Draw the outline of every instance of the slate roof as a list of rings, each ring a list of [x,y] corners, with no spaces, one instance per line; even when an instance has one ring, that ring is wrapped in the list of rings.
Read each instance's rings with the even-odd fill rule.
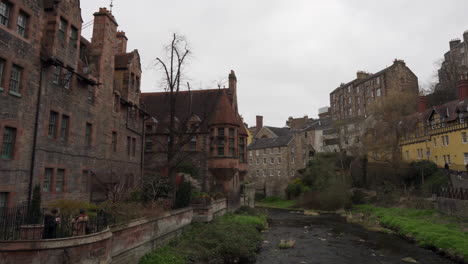
[[[233,109],[230,104],[226,94],[226,89],[209,89],[207,90],[180,91],[177,96],[176,105],[176,116],[178,122],[186,122],[195,115],[202,121],[200,128],[200,132],[208,132],[208,125],[216,123],[239,125],[242,124],[241,118]],[[169,99],[169,93],[165,92],[155,92],[151,93],[141,93],[141,101],[146,111],[158,120],[157,133],[166,133],[168,125],[170,108]],[[245,129],[241,128],[239,132],[245,135]]]
[[[281,147],[286,146],[293,140],[294,136],[292,135],[286,135],[288,136],[284,136],[273,138],[265,138],[257,139],[248,146],[248,150],[260,149],[277,147]]]
[[[276,127],[264,126],[267,128],[271,131],[276,135],[279,137],[286,136],[290,135],[291,134],[291,130],[288,128],[282,128]]]

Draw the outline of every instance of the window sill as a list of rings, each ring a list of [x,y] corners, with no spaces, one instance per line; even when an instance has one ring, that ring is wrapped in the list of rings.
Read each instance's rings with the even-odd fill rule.
[[[9,94],[17,97],[20,98],[22,97],[22,95],[13,91],[9,91]]]

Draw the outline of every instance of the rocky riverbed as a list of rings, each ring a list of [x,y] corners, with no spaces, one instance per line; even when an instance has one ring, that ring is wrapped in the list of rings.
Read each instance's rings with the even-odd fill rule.
[[[454,264],[455,262],[438,255],[432,251],[421,248],[416,245],[401,238],[396,235],[370,231],[358,225],[348,223],[345,218],[334,214],[311,216],[306,216],[303,212],[272,209],[266,209],[270,219],[270,228],[264,232],[264,240],[256,263],[261,264],[346,264],[399,264],[410,263],[433,264]],[[285,242],[294,241],[292,248],[284,249],[278,248],[281,241]]]

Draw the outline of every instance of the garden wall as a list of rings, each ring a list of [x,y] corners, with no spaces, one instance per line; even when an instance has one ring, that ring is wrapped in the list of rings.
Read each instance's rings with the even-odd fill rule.
[[[196,222],[208,222],[212,221],[215,217],[220,216],[225,214],[227,209],[227,201],[224,197],[223,199],[219,199],[214,201],[207,205],[201,205],[193,204],[189,205],[193,208],[193,221]]]
[[[58,239],[27,241],[0,241],[0,263],[3,264],[35,264],[46,263],[51,264],[74,263],[98,264],[111,263],[137,263],[141,257],[163,243],[181,233],[192,222],[193,214],[193,209],[189,207],[182,209],[173,211],[162,217],[154,219],[144,219],[136,220],[124,225],[107,229],[102,232],[85,236]]]
[[[437,200],[437,209],[447,214],[462,217],[468,217],[468,200],[463,200],[446,198],[438,197]]]

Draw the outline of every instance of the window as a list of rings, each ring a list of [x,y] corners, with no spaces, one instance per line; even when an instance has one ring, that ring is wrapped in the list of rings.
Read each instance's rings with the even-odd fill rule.
[[[438,156],[435,156],[434,159],[435,164],[437,165],[438,163]]]
[[[88,123],[86,123],[85,134],[85,145],[89,147],[91,146],[92,140],[92,124]]]
[[[12,159],[14,154],[14,150],[16,137],[16,128],[9,127],[5,127],[4,130],[2,145],[1,157],[4,159]]]
[[[278,164],[281,164],[282,160],[281,157],[278,157]]]
[[[127,155],[130,156],[131,152],[131,137],[127,136]]]
[[[410,159],[409,152],[410,151],[406,151],[406,160],[409,160]]]
[[[459,123],[462,124],[465,122],[464,119],[463,113],[460,113],[459,116]]]
[[[234,138],[229,138],[229,157],[234,157],[235,155],[235,142]]]
[[[67,26],[67,22],[63,19],[60,19],[59,26],[58,37],[59,35],[59,40],[64,41],[65,39],[65,34]]]
[[[61,130],[60,137],[61,141],[67,142],[66,141],[68,140],[69,128],[69,116],[63,115],[62,114],[61,126]]]
[[[291,162],[293,165],[295,163],[295,159],[296,158],[292,157]]]
[[[14,64],[11,70],[10,87],[10,93],[19,94],[20,92],[20,85],[21,77],[23,69],[20,67]]]
[[[295,170],[291,170],[290,175],[290,176],[294,176],[295,174]]]
[[[274,160],[275,160],[273,156],[271,159],[270,157],[270,164],[274,164]]]
[[[51,111],[50,114],[48,130],[48,137],[51,138],[55,139],[57,135],[57,126],[59,115],[57,112]]]
[[[447,160],[448,164],[451,164],[451,160],[450,155],[447,155]]]
[[[197,143],[197,138],[196,136],[192,136],[190,140],[189,147],[190,151],[196,151]]]
[[[64,184],[65,170],[63,169],[58,169],[55,183],[55,191],[58,192],[63,192],[64,188]]]
[[[68,70],[67,69],[63,77],[63,87],[67,89],[69,89],[71,85],[70,86],[72,79],[72,75],[73,75],[72,71]]]
[[[46,168],[45,171],[43,182],[43,191],[46,192],[50,192],[51,188],[51,184],[53,173],[53,169],[51,168]]]
[[[256,150],[256,156],[259,156],[259,150]]]
[[[274,169],[270,169],[270,176],[274,176]]]
[[[252,151],[250,149],[249,154],[249,156],[252,157],[253,155]]]
[[[88,85],[88,96],[87,98],[89,103],[94,103],[95,96],[94,91],[94,87],[90,85]]]
[[[147,138],[145,141],[145,152],[151,152],[153,147],[153,143],[151,139]]]
[[[348,103],[351,104],[352,102],[352,97],[349,97],[348,99]]]
[[[3,26],[8,26],[9,21],[9,17],[10,13],[11,5],[7,2],[3,0],[1,0],[0,3],[0,24],[5,25]]]
[[[281,170],[278,170],[277,172],[277,176],[281,176]]]
[[[265,177],[267,173],[265,168],[264,170],[263,168],[262,172],[262,176]]]
[[[376,84],[379,85],[380,85],[380,77],[377,77],[376,80]]]
[[[377,96],[377,97],[381,96],[381,90],[379,87],[376,92]]]
[[[263,155],[266,155],[266,149],[263,149],[262,152]]]
[[[467,133],[466,132],[462,132],[461,134],[462,138],[462,143],[465,144],[467,143]]]
[[[82,192],[87,192],[88,190],[88,185],[89,187],[88,182],[89,172],[86,170],[85,169],[82,173],[81,184],[81,188]]]
[[[235,135],[235,130],[233,128],[229,128],[229,137],[234,137]]]
[[[73,47],[77,47],[77,41],[78,37],[76,36],[78,36],[78,32],[76,28],[72,26],[70,32],[70,45]]]
[[[249,165],[253,165],[253,163],[252,159],[249,159]]]
[[[360,91],[360,86],[357,86],[356,89],[356,93],[359,93]]]
[[[256,170],[256,175],[257,177],[261,175],[260,174],[259,170]]]
[[[265,158],[263,158],[263,164],[267,164],[267,159]]]
[[[256,165],[259,165],[259,158],[256,158]]]
[[[22,12],[21,11],[18,15],[17,28],[17,30],[16,30],[18,34],[24,37],[26,36],[26,29],[28,21],[28,15]]]
[[[61,70],[61,66],[54,66],[54,70],[53,83],[55,84],[59,84],[60,82]]]
[[[445,137],[446,145],[449,145],[449,137],[447,134]]]
[[[239,140],[239,150],[240,162],[245,162],[245,139],[244,137],[240,137]]]
[[[115,152],[117,151],[117,132],[112,132],[112,140],[111,144],[112,148],[112,151]]]
[[[465,165],[468,164],[468,153],[464,153],[464,163]]]
[[[136,138],[132,138],[132,156],[135,157],[136,155]]]
[[[445,136],[440,137],[442,138],[442,146],[445,146],[446,145],[445,140]]]
[[[435,138],[433,139],[434,145],[434,147],[437,147],[437,138]]]

